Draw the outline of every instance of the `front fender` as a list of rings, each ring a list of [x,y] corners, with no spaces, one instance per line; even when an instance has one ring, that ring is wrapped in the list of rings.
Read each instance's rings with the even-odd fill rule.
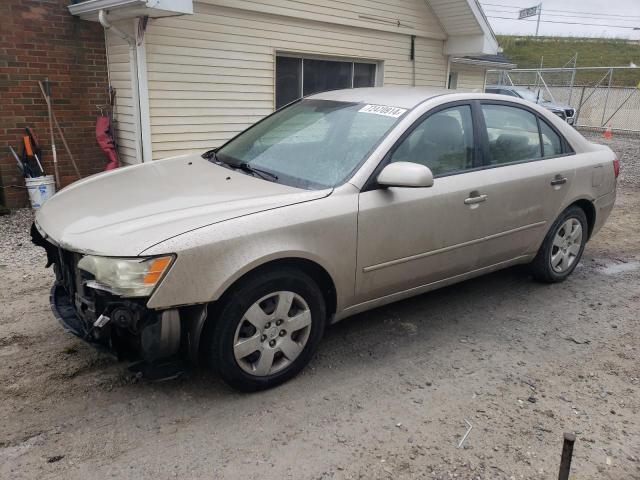
[[[239,218],[189,232],[166,241],[145,252],[145,256],[162,252],[177,253],[176,261],[149,299],[148,307],[157,309],[212,302],[218,299],[235,282],[245,274],[271,261],[292,258],[312,261],[324,269],[333,280],[337,295],[338,310],[353,297],[357,231],[357,192],[347,194],[335,194],[319,201],[309,202]]]

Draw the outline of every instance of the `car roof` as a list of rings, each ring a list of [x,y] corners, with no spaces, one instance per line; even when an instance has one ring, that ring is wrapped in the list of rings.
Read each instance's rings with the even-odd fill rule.
[[[306,98],[313,99],[363,103],[381,105],[393,106],[410,109],[431,98],[457,92],[443,88],[423,87],[368,87],[364,88],[357,88],[328,91],[312,95]]]

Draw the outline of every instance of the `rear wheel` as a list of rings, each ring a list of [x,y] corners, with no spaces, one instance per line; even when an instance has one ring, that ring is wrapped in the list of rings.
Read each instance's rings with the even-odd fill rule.
[[[537,280],[549,283],[563,282],[573,271],[580,260],[584,250],[588,233],[588,225],[586,215],[580,207],[572,206],[565,210],[556,220],[547,234],[535,258],[531,264],[531,270],[533,275]]]
[[[283,270],[256,275],[243,282],[225,297],[219,309],[215,324],[207,336],[206,342],[209,347],[209,363],[231,387],[243,391],[254,391],[269,388],[284,382],[296,375],[311,359],[323,334],[326,321],[326,310],[323,296],[315,282],[305,273],[294,270]]]

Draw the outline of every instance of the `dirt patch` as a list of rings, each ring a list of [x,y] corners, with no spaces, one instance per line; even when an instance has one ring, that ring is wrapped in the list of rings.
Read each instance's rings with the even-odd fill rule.
[[[24,343],[28,342],[29,338],[27,335],[17,334],[18,333],[13,333],[4,337],[0,337],[0,348],[20,343]]]
[[[298,378],[274,390],[248,396],[233,392],[206,372],[194,370],[178,380],[162,383],[139,381],[128,373],[125,365],[95,351],[61,330],[48,308],[48,291],[53,275],[42,268],[46,258],[28,242],[29,211],[0,218],[0,406],[0,478],[128,478],[399,479],[547,479],[556,477],[564,430],[577,433],[572,473],[579,479],[640,479],[640,182],[640,137],[615,137],[611,143],[623,163],[617,206],[609,222],[587,246],[584,259],[567,283],[550,286],[532,282],[525,268],[513,268],[365,313],[330,328],[313,363]],[[457,446],[467,429],[465,418],[474,426],[462,449]]]

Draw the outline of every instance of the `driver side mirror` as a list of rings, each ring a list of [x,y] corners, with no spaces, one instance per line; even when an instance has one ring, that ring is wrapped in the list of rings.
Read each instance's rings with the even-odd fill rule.
[[[400,162],[389,163],[380,173],[377,178],[377,183],[382,186],[389,187],[407,187],[412,188],[431,187],[434,182],[433,174],[429,168],[421,164],[410,162]]]

